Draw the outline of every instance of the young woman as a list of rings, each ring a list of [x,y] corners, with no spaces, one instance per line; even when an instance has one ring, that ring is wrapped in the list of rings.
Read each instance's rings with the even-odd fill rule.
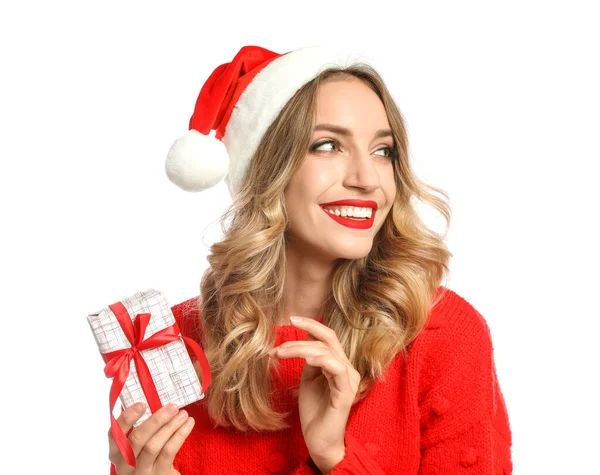
[[[252,45],[242,48],[232,62],[218,66],[200,91],[188,133],[174,143],[167,159],[167,174],[182,190],[201,191],[225,179],[234,200],[224,219],[224,239],[211,247],[209,266],[201,282],[200,295],[172,308],[183,333],[201,343],[210,364],[212,381],[204,399],[183,409],[166,405],[128,435],[136,457],[136,469],[126,464],[109,433],[111,471],[119,475],[220,474],[512,474],[510,426],[495,368],[491,336],[485,320],[466,300],[442,285],[451,255],[441,236],[425,227],[413,205],[416,198],[429,203],[450,222],[449,205],[432,192],[445,193],[420,181],[411,169],[404,119],[379,75],[370,65],[342,51],[324,47],[305,48],[282,55]],[[142,413],[133,406],[122,412],[118,423],[126,433]]]

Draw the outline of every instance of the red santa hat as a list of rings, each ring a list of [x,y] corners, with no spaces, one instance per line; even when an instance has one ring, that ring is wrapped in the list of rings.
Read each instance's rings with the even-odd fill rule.
[[[165,165],[167,176],[172,182],[185,191],[196,192],[210,188],[225,178],[231,195],[235,195],[239,189],[249,163],[267,129],[295,92],[325,69],[332,66],[346,67],[358,61],[366,62],[357,52],[346,48],[318,45],[279,54],[257,46],[243,46],[231,62],[222,64],[215,69],[201,89],[189,122],[189,131],[174,142],[167,156]],[[208,134],[215,130],[214,137]]]

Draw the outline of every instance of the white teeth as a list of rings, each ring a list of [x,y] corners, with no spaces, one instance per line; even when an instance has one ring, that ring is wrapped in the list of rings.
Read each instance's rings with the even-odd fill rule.
[[[325,212],[326,211],[337,216],[359,218],[364,218],[368,219],[372,217],[373,209],[364,207],[363,208],[355,207],[342,207],[338,208],[329,209],[325,208]]]

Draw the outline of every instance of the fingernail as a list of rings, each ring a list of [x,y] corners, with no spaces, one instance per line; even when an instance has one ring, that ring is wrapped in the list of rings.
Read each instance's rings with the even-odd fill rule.
[[[177,414],[176,419],[180,420],[186,417],[187,417],[187,411],[183,410],[182,410]]]
[[[167,404],[169,405],[165,406],[165,410],[167,413],[168,414],[173,415],[177,413],[178,409],[178,407],[174,404]]]
[[[139,414],[144,412],[145,408],[145,407],[144,403],[139,402],[134,405],[134,411]]]
[[[293,316],[289,319],[294,323],[300,323],[304,320],[301,317]]]

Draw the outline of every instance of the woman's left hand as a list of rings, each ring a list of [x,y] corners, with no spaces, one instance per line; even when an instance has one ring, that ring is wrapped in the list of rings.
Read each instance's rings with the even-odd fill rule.
[[[312,459],[323,473],[328,473],[345,455],[344,435],[350,411],[356,396],[361,377],[350,363],[334,331],[316,320],[304,317],[298,322],[292,321],[293,325],[309,333],[306,341],[288,341],[271,350],[270,356],[280,358],[306,358],[306,363],[302,373],[298,397],[299,413],[304,439]]]

